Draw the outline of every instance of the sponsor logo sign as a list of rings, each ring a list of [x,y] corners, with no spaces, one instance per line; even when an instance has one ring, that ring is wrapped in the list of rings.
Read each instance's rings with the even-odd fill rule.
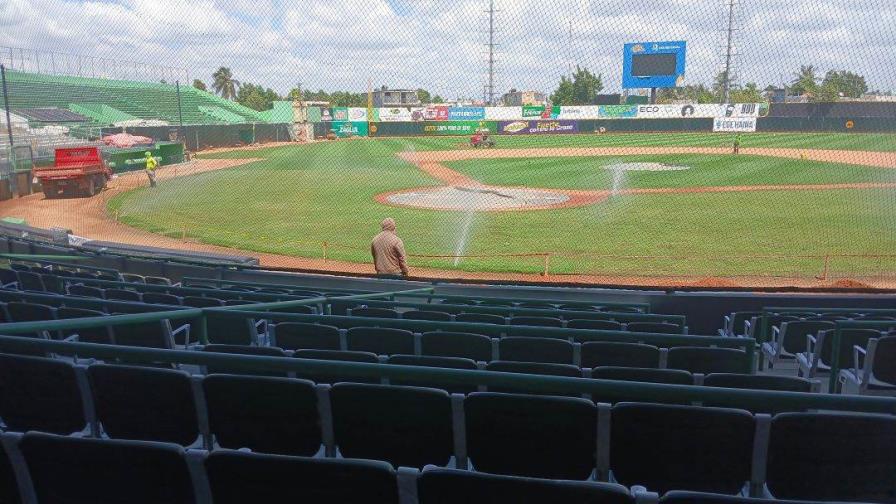
[[[435,121],[423,123],[423,135],[471,135],[478,130],[486,130],[491,132],[495,132],[495,123],[484,121]]]
[[[523,120],[499,123],[498,133],[511,135],[524,134],[553,134],[574,133],[578,132],[578,124],[576,121],[558,120],[546,120],[536,121]]]
[[[330,128],[338,137],[367,136],[368,134],[368,124],[366,121],[362,122],[338,121],[332,121]]]
[[[742,117],[738,118],[722,117],[718,117],[714,119],[713,128],[713,132],[756,132],[757,118],[753,117]]]
[[[356,107],[348,108],[348,120],[357,122],[360,121],[368,121],[368,112],[366,108]]]
[[[453,107],[448,110],[448,120],[480,120],[485,118],[485,107]]]
[[[545,110],[545,106],[541,105],[523,105],[522,108],[522,118],[539,118],[544,116]]]
[[[441,105],[443,106],[431,106],[426,108],[424,114],[425,120],[430,121],[443,121],[449,119],[450,110],[448,106]]]
[[[598,107],[599,118],[633,118],[637,116],[638,112],[638,105],[602,105]]]

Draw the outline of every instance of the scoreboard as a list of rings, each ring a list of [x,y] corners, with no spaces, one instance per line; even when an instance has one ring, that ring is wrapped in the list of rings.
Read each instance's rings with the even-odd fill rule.
[[[625,44],[623,54],[623,74],[622,85],[623,89],[651,88],[666,88],[680,86],[683,82],[685,70],[686,41],[667,41],[665,42],[646,42]]]

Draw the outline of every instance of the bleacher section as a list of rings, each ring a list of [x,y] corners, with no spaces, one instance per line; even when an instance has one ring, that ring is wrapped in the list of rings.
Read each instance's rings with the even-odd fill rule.
[[[109,502],[246,502],[544,503],[551,502],[767,502],[756,497],[826,502],[896,502],[896,399],[821,392],[820,378],[854,376],[861,394],[896,389],[892,371],[896,355],[894,310],[867,308],[768,307],[748,313],[729,313],[717,335],[690,334],[688,317],[658,311],[640,295],[567,299],[440,294],[440,286],[379,290],[275,283],[183,277],[180,282],[82,264],[16,259],[0,274],[0,497],[12,502]],[[796,377],[796,362],[813,364],[814,376]],[[855,367],[837,367],[839,355],[857,355]],[[776,354],[775,375],[759,371]],[[761,352],[778,346],[795,354]],[[807,351],[792,343],[791,338],[809,343]]]
[[[91,118],[96,124],[106,126],[119,122],[136,119],[159,120],[174,124],[179,122],[178,102],[175,85],[167,84],[25,73],[7,71],[10,106],[11,110],[47,108],[65,109]],[[266,122],[262,115],[250,109],[187,85],[181,85],[181,105],[184,124],[225,124]]]

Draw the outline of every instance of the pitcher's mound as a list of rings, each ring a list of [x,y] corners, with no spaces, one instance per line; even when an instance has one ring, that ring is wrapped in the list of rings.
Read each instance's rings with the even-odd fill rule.
[[[541,209],[565,205],[570,199],[569,195],[559,192],[522,188],[511,188],[488,186],[445,186],[429,189],[419,189],[394,193],[384,196],[385,202],[395,205],[418,208],[461,211],[491,211]]]
[[[624,163],[616,163],[603,166],[604,169],[615,171],[615,170],[632,171],[675,171],[686,170],[690,168],[688,166],[672,165],[654,162],[626,162]]]

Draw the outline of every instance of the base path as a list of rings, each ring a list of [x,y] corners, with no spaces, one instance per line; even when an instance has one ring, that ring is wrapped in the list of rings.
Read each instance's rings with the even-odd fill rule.
[[[0,217],[16,217],[25,219],[30,225],[43,228],[56,227],[71,229],[74,234],[96,240],[210,253],[249,255],[258,258],[262,266],[328,273],[372,274],[372,266],[368,264],[271,254],[211,245],[159,235],[122,224],[107,210],[108,201],[115,195],[148,185],[147,176],[141,171],[123,173],[114,179],[102,193],[91,198],[46,199],[42,193],[0,202]],[[802,278],[755,277],[719,278],[700,276],[543,275],[523,273],[474,272],[413,267],[411,273],[422,278],[475,280],[487,281],[651,286],[666,288],[686,286],[723,288],[730,287],[773,288],[787,286],[809,288],[828,287],[862,287],[895,288],[896,282],[884,279],[861,279],[862,283]],[[595,156],[678,153],[727,154],[727,149],[703,148],[640,148],[563,149],[502,149],[407,153],[398,154],[446,184],[484,187],[481,183],[447,168],[440,162],[464,159],[500,157],[534,157]],[[742,149],[743,154],[798,158],[892,168],[896,168],[896,153],[797,150],[793,149]],[[261,159],[248,157],[241,159],[199,159],[186,164],[159,168],[157,175],[160,185],[174,178],[241,166]],[[702,188],[642,189],[644,193],[714,190],[835,189],[878,187],[891,186],[878,184],[839,184],[835,186],[746,186],[742,189]],[[567,191],[580,201],[599,201],[601,191]]]

